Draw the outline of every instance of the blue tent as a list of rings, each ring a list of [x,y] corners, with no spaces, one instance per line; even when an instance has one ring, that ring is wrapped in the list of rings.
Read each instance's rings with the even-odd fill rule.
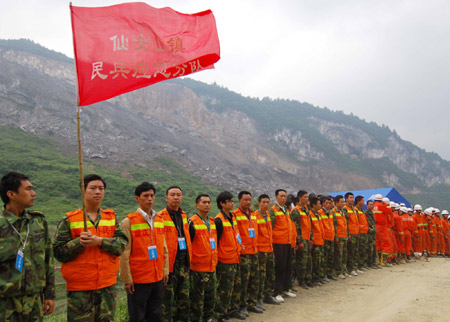
[[[348,192],[352,192],[355,197],[359,195],[363,196],[366,202],[369,200],[374,200],[375,194],[380,194],[384,197],[387,197],[391,201],[398,203],[405,203],[406,207],[411,207],[411,203],[398,192],[395,188],[391,187],[384,188],[380,188],[365,190],[353,190],[338,192],[333,192],[329,194],[329,195],[334,197],[338,195],[344,195]]]

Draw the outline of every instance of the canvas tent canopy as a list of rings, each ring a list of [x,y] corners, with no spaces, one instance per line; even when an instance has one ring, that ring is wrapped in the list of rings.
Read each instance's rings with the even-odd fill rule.
[[[363,196],[366,202],[369,200],[374,200],[374,196],[377,194],[381,194],[383,197],[387,197],[391,201],[395,202],[399,204],[401,203],[405,203],[406,207],[411,207],[411,203],[404,197],[393,187],[388,187],[384,188],[380,188],[364,190],[351,190],[339,192],[333,192],[328,195],[334,197],[338,195],[344,196],[347,192],[352,192],[355,197],[359,195]]]

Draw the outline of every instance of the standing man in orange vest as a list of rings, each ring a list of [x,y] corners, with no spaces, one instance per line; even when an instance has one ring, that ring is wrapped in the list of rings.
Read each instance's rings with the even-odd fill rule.
[[[239,270],[241,238],[239,234],[236,221],[231,211],[234,207],[233,195],[227,191],[223,191],[216,197],[217,206],[221,212],[216,216],[214,220],[217,232],[218,248],[218,263],[216,268],[217,284],[217,290],[216,315],[219,322],[231,322],[231,317],[243,320],[247,318],[231,307],[232,294],[235,281],[240,278]]]
[[[321,198],[322,208],[318,212],[321,218],[323,226],[325,244],[324,247],[324,259],[323,263],[325,267],[325,273],[326,275],[324,279],[325,282],[329,281],[329,279],[336,280],[338,279],[333,275],[334,265],[334,255],[335,235],[334,219],[333,212],[331,212],[332,202],[332,198],[328,196],[324,196]]]
[[[343,212],[348,224],[348,231],[347,256],[347,268],[350,275],[354,276],[358,276],[358,273],[362,273],[362,271],[358,270],[358,258],[359,230],[359,225],[357,213],[355,211],[353,206],[354,202],[354,194],[348,191],[345,195],[345,201],[346,203],[344,207]]]
[[[256,217],[258,226],[258,235],[257,240],[259,269],[259,286],[257,307],[261,309],[265,310],[264,303],[279,305],[282,304],[276,300],[272,295],[273,291],[274,275],[274,258],[272,240],[272,224],[268,211],[270,207],[270,196],[263,194],[258,197],[258,209],[253,213]]]
[[[357,214],[358,218],[359,228],[359,236],[358,259],[358,269],[362,271],[366,271],[368,266],[368,259],[370,251],[369,238],[369,224],[366,216],[362,208],[365,204],[364,196],[357,196],[355,199],[355,203],[356,207],[354,209]]]
[[[312,251],[312,258],[313,264],[312,277],[312,281],[314,286],[319,286],[323,284],[329,282],[322,281],[325,276],[323,258],[323,250],[324,246],[323,229],[322,221],[318,212],[321,207],[320,199],[314,196],[309,198],[311,208],[310,213],[312,232],[313,230]]]
[[[207,216],[211,208],[211,200],[209,195],[205,194],[200,194],[196,199],[197,214],[189,218],[189,228],[192,247],[192,252],[190,278],[190,301],[195,304],[191,306],[191,312],[190,321],[208,321],[214,319],[214,312],[216,293],[216,279],[215,272],[218,259],[216,226],[213,218]]]
[[[447,210],[443,210],[442,213],[442,222],[444,235],[445,247],[445,257],[450,257],[450,231],[448,221],[448,216],[449,214]]]
[[[165,292],[163,302],[163,319],[168,322],[173,321],[188,321],[190,305],[189,296],[189,273],[190,261],[192,257],[192,250],[187,217],[186,213],[180,207],[183,198],[182,189],[178,186],[171,186],[166,191],[166,197],[167,207],[158,213],[164,219],[164,232],[169,254],[169,280],[165,287]]]
[[[155,198],[155,187],[151,184],[147,182],[143,182],[135,188],[135,199],[138,203],[139,207],[136,212],[129,214],[121,223],[121,227],[127,236],[129,243],[120,258],[120,277],[125,287],[127,294],[129,316],[131,322],[158,321],[162,321],[162,303],[164,291],[164,284],[168,282],[169,268],[169,263],[168,252],[164,236],[164,225],[163,218],[152,209]]]
[[[269,211],[270,216],[272,223],[273,246],[275,258],[275,272],[274,297],[280,302],[284,302],[282,295],[292,298],[297,296],[289,291],[292,265],[291,264],[291,258],[292,254],[291,247],[291,226],[289,213],[285,205],[287,197],[286,191],[283,189],[277,189],[275,193],[276,202]]]
[[[299,199],[298,205],[294,208],[290,214],[290,218],[294,222],[297,232],[296,246],[295,257],[296,267],[294,276],[297,278],[298,283],[302,288],[307,289],[313,286],[311,282],[312,267],[311,246],[311,236],[312,238],[311,222],[309,214],[309,210],[307,205],[308,201],[308,193],[303,190],[297,191],[297,196]]]
[[[250,192],[246,191],[241,191],[238,195],[239,207],[233,211],[233,217],[236,217],[237,227],[242,241],[240,253],[240,284],[235,284],[233,293],[235,298],[232,300],[239,304],[239,312],[245,316],[249,315],[248,311],[256,313],[263,313],[263,310],[255,306],[258,298],[259,274],[259,269],[257,253],[257,246],[258,228],[256,216],[251,211],[252,197]]]
[[[66,217],[60,221],[54,241],[53,246],[55,258],[62,263],[61,267],[62,275],[66,281],[67,297],[67,321],[114,321],[116,292],[114,287],[117,281],[117,274],[119,267],[119,258],[129,241],[121,229],[113,209],[100,209],[104,196],[106,185],[105,181],[99,176],[94,174],[84,176],[84,187],[85,191],[84,198],[87,220],[88,232],[84,231],[83,213],[82,209],[66,213]]]
[[[421,214],[422,209],[421,205],[417,204],[416,204],[413,209],[414,209],[413,220],[413,229],[412,233],[413,237],[413,244],[414,252],[419,254],[415,254],[417,255],[421,254],[423,251],[423,228]]]
[[[337,275],[338,273],[338,278],[345,279],[347,275],[347,269],[346,265],[347,261],[347,248],[348,234],[347,221],[343,212],[343,208],[345,203],[343,195],[337,195],[334,199],[335,206],[331,212],[334,218],[334,225],[336,234],[335,237],[335,251],[334,256],[335,270]]]
[[[369,248],[368,263],[369,267],[373,268],[374,269],[381,269],[381,267],[377,262],[377,258],[376,235],[376,228],[374,215],[373,211],[374,207],[374,201],[372,200],[368,200],[366,204],[367,208],[366,212],[365,213],[368,223],[369,227],[368,238],[369,236]]]

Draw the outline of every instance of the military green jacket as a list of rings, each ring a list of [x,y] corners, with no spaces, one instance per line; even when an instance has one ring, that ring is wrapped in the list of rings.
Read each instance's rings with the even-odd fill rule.
[[[42,292],[45,299],[55,299],[55,284],[54,263],[52,251],[52,246],[47,223],[43,214],[36,211],[24,211],[20,217],[16,217],[15,215],[3,208],[0,218],[0,297],[11,297],[23,295],[29,295]],[[23,251],[24,257],[22,272],[16,269],[16,260],[19,248],[22,252],[23,243],[27,238],[26,245]],[[17,232],[11,227],[14,226]],[[29,228],[28,239],[27,232]],[[19,232],[21,237],[16,233]]]
[[[366,210],[365,214],[368,221],[369,227],[369,232],[374,232],[376,231],[374,215],[372,211]]]
[[[53,244],[54,255],[57,260],[63,263],[73,260],[82,252],[84,248],[80,243],[80,237],[73,239],[70,230],[70,223],[68,218],[66,215],[58,225]],[[115,231],[112,238],[103,238],[101,249],[115,256],[120,256],[128,244],[128,238],[121,228],[116,216]],[[95,222],[91,221],[94,226],[97,227],[101,219],[99,214]]]

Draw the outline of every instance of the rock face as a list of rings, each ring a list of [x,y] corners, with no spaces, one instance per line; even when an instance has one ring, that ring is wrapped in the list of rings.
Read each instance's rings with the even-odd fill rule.
[[[346,121],[350,116],[340,115],[341,122],[333,119],[332,111],[324,117],[305,114],[301,120],[315,131],[289,126],[268,130],[268,124],[254,118],[251,113],[239,108],[234,108],[224,95],[216,95],[218,86],[201,84],[203,91],[197,91],[189,79],[161,83],[114,98],[109,101],[82,108],[81,116],[84,157],[119,164],[125,161],[141,167],[148,160],[163,156],[174,160],[191,173],[201,177],[205,183],[233,191],[244,189],[257,193],[264,192],[272,194],[276,188],[284,187],[291,191],[305,189],[319,193],[349,189],[362,189],[383,186],[394,186],[406,193],[419,193],[426,187],[438,184],[450,185],[450,164],[435,154],[430,154],[408,142],[402,141],[395,132],[360,120],[354,124]],[[0,125],[10,125],[38,135],[51,135],[71,152],[76,152],[76,124],[75,69],[73,64],[22,51],[13,50],[0,46]],[[222,104],[229,105],[226,109],[215,108]],[[274,101],[274,112],[278,109]]]

